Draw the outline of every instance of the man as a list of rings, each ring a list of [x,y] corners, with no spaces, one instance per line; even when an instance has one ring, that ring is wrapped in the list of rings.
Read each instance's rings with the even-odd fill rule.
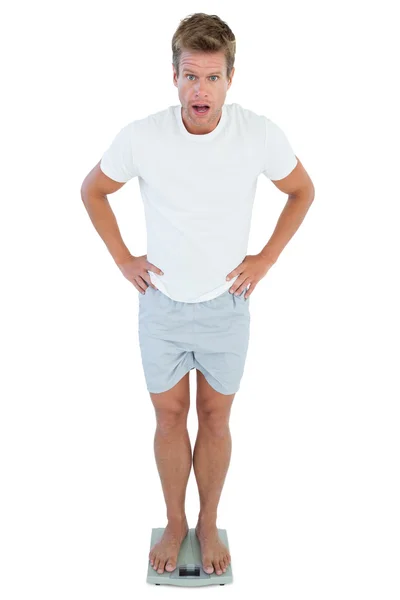
[[[313,184],[280,128],[270,120],[236,104],[225,105],[226,94],[232,83],[235,46],[233,32],[217,16],[198,13],[182,21],[173,38],[173,83],[178,89],[179,105],[130,123],[122,129],[82,185],[82,199],[93,223],[123,274],[139,291],[139,337],[143,367],[148,390],[156,412],[157,425],[154,444],[156,460],[166,502],[168,523],[161,540],[150,550],[149,561],[158,573],[175,570],[180,546],[189,529],[185,514],[185,493],[192,463],[191,447],[186,425],[189,408],[189,372],[195,367],[197,374],[197,408],[199,428],[193,456],[193,464],[200,497],[200,510],[196,531],[201,547],[203,570],[219,574],[224,573],[232,558],[217,532],[217,508],[232,452],[228,416],[243,373],[249,338],[249,297],[300,225],[314,198]],[[144,204],[147,230],[147,255],[133,257],[123,242],[107,197],[135,176],[139,177],[140,189]],[[289,198],[271,238],[258,255],[246,255],[252,207],[259,173],[265,174]]]

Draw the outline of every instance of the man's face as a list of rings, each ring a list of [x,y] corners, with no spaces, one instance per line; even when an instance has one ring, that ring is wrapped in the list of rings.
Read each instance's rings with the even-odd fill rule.
[[[226,60],[223,52],[209,53],[190,51],[183,51],[181,55],[179,74],[178,78],[173,65],[173,81],[178,90],[179,99],[182,106],[181,111],[182,119],[187,130],[194,134],[205,134],[211,132],[217,125],[221,116],[221,110],[224,103],[227,91],[230,87],[235,69],[233,68],[229,81],[226,75]],[[192,105],[207,104],[210,108],[203,114],[198,114]]]

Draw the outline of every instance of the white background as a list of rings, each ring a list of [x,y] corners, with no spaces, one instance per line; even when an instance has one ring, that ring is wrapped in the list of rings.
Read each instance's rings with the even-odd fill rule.
[[[181,19],[194,12],[217,14],[232,28],[237,40],[236,72],[225,103],[236,102],[277,122],[314,182],[316,197],[301,227],[251,296],[251,336],[244,376],[231,410],[232,458],[218,510],[218,527],[228,531],[234,580],[232,586],[207,588],[207,593],[240,597],[249,591],[272,600],[302,598],[311,600],[400,598],[399,442],[399,156],[398,31],[392,2],[207,2],[139,3],[116,0],[112,2],[21,2],[3,12],[1,144],[2,355],[0,441],[0,596],[4,599],[122,599],[202,592],[146,584],[151,528],[166,526],[165,506],[153,451],[155,415],[142,370],[137,329],[138,292],[122,275],[92,224],[80,197],[80,185],[123,125],[180,102],[172,78],[171,39]],[[146,254],[145,220],[137,177],[109,198],[127,246],[134,255]],[[269,239],[287,199],[266,177],[259,177],[248,254],[258,253]],[[193,470],[188,483],[186,507],[190,528],[196,525],[199,503]],[[198,427],[195,409],[195,374],[192,370],[189,432],[193,446]]]

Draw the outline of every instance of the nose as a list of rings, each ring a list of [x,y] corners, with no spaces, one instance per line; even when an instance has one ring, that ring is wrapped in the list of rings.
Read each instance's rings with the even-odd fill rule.
[[[199,96],[203,97],[203,94],[199,93],[206,89],[206,84],[199,81],[195,86],[195,92],[196,96]],[[207,98],[206,94],[205,96],[204,94],[204,100],[208,99]]]

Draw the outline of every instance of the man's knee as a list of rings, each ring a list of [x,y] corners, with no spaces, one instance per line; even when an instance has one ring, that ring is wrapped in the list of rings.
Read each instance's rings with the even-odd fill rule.
[[[189,373],[187,373],[172,389],[159,393],[150,393],[151,398],[156,414],[158,425],[166,428],[178,425],[186,422],[190,404]]]
[[[199,424],[206,427],[216,435],[225,434],[229,421],[230,413],[235,394],[226,395],[218,392],[210,386],[201,372],[199,372],[197,386],[197,397],[196,402]]]

